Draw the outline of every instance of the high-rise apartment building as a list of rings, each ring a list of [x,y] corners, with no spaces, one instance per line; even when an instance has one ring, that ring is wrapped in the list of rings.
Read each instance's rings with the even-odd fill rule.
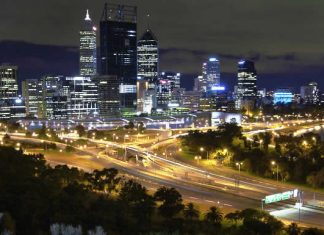
[[[137,70],[137,8],[134,6],[119,5],[106,3],[100,23],[100,59],[101,75],[114,75],[118,78],[120,86],[120,101],[121,109],[125,111],[130,110],[136,111],[136,92]]]
[[[97,56],[96,49],[97,51],[96,42],[96,27],[94,26],[87,10],[86,16],[84,20],[82,29],[80,31],[80,56],[79,60],[80,66],[80,75],[83,76],[92,76],[96,74],[97,72]]]

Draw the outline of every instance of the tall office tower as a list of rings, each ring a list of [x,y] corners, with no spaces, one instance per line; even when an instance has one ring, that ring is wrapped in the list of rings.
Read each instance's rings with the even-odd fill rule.
[[[300,92],[301,97],[303,102],[307,104],[318,104],[320,100],[319,99],[319,93],[318,84],[315,82],[310,82],[308,85],[304,86],[301,87]]]
[[[17,73],[18,68],[19,67],[6,64],[2,64],[4,65],[0,65],[0,99],[5,100],[11,99],[16,97],[18,96],[18,92]]]
[[[218,59],[216,58],[209,58],[209,59],[207,62],[203,63],[202,70],[203,77],[201,81],[201,85],[200,86],[202,90],[206,92],[212,90],[212,87],[215,87],[220,86],[220,63]]]
[[[66,80],[69,84],[70,88],[69,93],[68,112],[67,114],[69,119],[83,119],[97,117],[98,115],[98,87],[91,77],[67,77]]]
[[[120,114],[120,108],[119,87],[119,81],[116,75],[103,75],[101,76],[97,76],[94,78],[96,83],[98,87],[98,99],[99,117],[101,118],[118,117]]]
[[[65,96],[66,98],[65,105],[67,102],[67,96],[62,94],[63,90],[64,91],[63,87],[65,80],[63,76],[46,76],[41,79],[42,83],[42,105],[41,110],[44,112],[40,114],[40,117],[50,119],[56,119],[54,114],[57,110],[57,99],[59,99],[54,97]],[[67,108],[66,106],[61,108],[66,110]]]
[[[137,44],[137,62],[138,66],[137,75],[147,81],[148,81],[149,85],[149,89],[155,89],[157,84],[159,69],[159,54],[158,41],[154,35],[151,30],[147,29],[146,31],[140,39]]]
[[[137,12],[137,8],[134,6],[130,6],[111,4],[106,3],[104,9],[100,24],[100,57],[101,75],[116,75],[119,81],[120,87],[120,102],[122,111],[136,111],[136,92],[137,70]]]
[[[172,94],[171,85],[171,81],[167,79],[159,79],[158,83],[157,100],[157,108],[160,109],[164,109],[164,110],[168,109],[168,106],[171,100],[171,92]]]
[[[97,72],[97,56],[96,49],[97,51],[96,44],[96,28],[93,24],[89,15],[88,9],[85,17],[82,29],[80,31],[80,58],[79,62],[80,64],[80,75],[83,76],[92,76],[96,74]]]
[[[20,97],[18,97],[17,71],[18,70],[17,66],[13,66],[8,64],[0,65],[0,119],[20,118],[25,116],[25,107],[24,100]]]
[[[42,81],[37,79],[27,79],[22,82],[22,95],[25,101],[26,107],[26,115],[32,117],[43,118],[43,115],[44,111],[42,110],[43,106],[42,100],[43,94],[42,85]]]
[[[204,76],[200,75],[194,79],[194,91],[205,92],[206,92],[206,84],[204,87],[203,77]]]
[[[255,106],[257,98],[257,73],[253,62],[248,60],[242,60],[238,62],[238,83],[236,97],[236,109],[241,110],[239,109],[245,108],[246,110],[250,110]]]
[[[170,82],[170,86],[171,92],[176,88],[180,88],[180,83],[181,75],[180,73],[168,72],[162,72],[160,76],[160,80],[168,80]]]

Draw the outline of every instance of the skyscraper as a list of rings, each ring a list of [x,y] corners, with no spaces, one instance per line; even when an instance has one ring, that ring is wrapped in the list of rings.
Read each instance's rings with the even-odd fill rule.
[[[42,81],[37,79],[27,79],[22,82],[22,95],[25,101],[26,105],[26,112],[27,116],[31,116],[41,118],[43,118],[44,111],[42,110],[43,106],[42,101]]]
[[[43,113],[39,115],[43,117],[43,118],[52,119],[58,119],[64,116],[66,117],[67,115],[62,115],[62,113],[67,111],[68,94],[65,93],[64,84],[65,82],[66,84],[65,78],[62,76],[44,76],[41,81],[42,83],[42,105],[41,109]],[[59,113],[59,117],[55,117],[57,112]],[[61,107],[58,106],[61,105]]]
[[[17,74],[17,70],[18,70],[17,66],[7,65],[9,64],[2,64],[4,65],[0,65],[0,99],[5,100],[11,99],[17,97],[18,95],[18,91]]]
[[[70,89],[69,93],[68,110],[67,114],[70,119],[79,119],[92,118],[98,116],[98,87],[93,78],[89,77],[67,77],[66,80],[69,84]]]
[[[121,109],[125,111],[130,110],[136,111],[136,92],[137,70],[137,8],[134,6],[119,5],[106,3],[104,9],[100,24],[100,57],[101,75],[116,75],[119,81],[120,87],[120,99]]]
[[[137,47],[137,53],[138,73],[138,77],[140,77],[149,83],[149,89],[155,89],[157,82],[159,70],[159,54],[158,41],[150,29],[147,29],[145,33],[143,35],[138,42]]]
[[[97,72],[97,56],[96,49],[97,51],[96,44],[96,28],[93,24],[89,15],[89,14],[88,10],[87,10],[82,29],[80,31],[80,61],[79,59],[80,65],[80,75],[85,76],[92,76],[96,74]]]
[[[212,90],[212,87],[216,86],[220,86],[220,63],[218,59],[213,57],[211,58],[209,58],[209,60],[207,62],[203,63],[202,70],[203,78],[201,81],[202,84],[200,86],[202,90],[206,92]]]
[[[100,75],[102,76],[97,76],[95,77],[95,81],[98,87],[98,103],[100,118],[103,118],[116,117],[120,115],[120,107],[119,86],[119,81],[116,75]]]
[[[307,84],[309,85],[303,86],[301,87],[300,94],[303,102],[307,104],[318,104],[319,102],[319,93],[318,84],[315,82],[311,82]]]
[[[5,119],[23,117],[25,116],[25,107],[24,100],[20,97],[18,97],[18,93],[17,72],[18,68],[15,66],[7,64],[2,64],[4,65],[0,65],[0,119]]]
[[[254,107],[257,97],[257,73],[253,62],[248,60],[242,60],[238,62],[238,83],[236,95],[236,109],[242,109],[243,107],[248,110]]]

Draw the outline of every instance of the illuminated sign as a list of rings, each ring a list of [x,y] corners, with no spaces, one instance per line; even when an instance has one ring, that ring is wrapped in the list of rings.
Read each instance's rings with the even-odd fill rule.
[[[298,189],[293,190],[280,193],[266,196],[264,199],[265,204],[268,204],[281,201],[291,199],[289,198],[297,197],[298,195]]]
[[[223,86],[212,86],[211,89],[213,91],[224,91],[225,89],[225,87]]]

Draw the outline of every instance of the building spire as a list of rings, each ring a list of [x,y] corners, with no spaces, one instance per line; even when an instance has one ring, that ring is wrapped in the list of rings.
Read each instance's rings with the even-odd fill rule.
[[[147,30],[150,30],[149,19],[150,21],[150,15],[148,12],[146,16],[147,24]]]
[[[89,20],[90,22],[91,19],[89,15],[89,10],[87,8],[85,20]]]

